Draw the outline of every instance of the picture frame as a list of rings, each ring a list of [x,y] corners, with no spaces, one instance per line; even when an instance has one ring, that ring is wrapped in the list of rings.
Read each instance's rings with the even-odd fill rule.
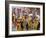
[[[43,2],[5,1],[5,37],[41,36],[40,35],[45,35],[45,3],[42,3]],[[28,9],[30,9],[30,11],[31,13],[28,14],[31,14],[33,12],[34,9],[34,12],[37,11],[37,14],[36,13],[33,13],[34,16],[33,17],[35,16],[35,14],[38,16],[39,15],[39,19],[40,19],[40,26],[39,26],[39,30],[37,30],[35,29],[36,27],[34,28],[34,27],[30,28],[30,30],[23,30],[24,31],[20,30],[18,31],[18,30],[15,30],[16,31],[12,30],[12,20],[11,19],[12,19],[12,12],[18,12],[18,10],[17,11],[15,11],[15,9],[18,9],[18,8],[21,9],[21,12],[22,10],[24,8],[25,11],[28,12],[29,10]],[[21,15],[21,13],[20,14],[21,17],[23,14]],[[19,14],[17,13],[18,15],[15,16],[18,16]],[[27,12],[26,15],[27,15]],[[14,9],[14,8],[16,8]],[[19,24],[17,23],[17,24]],[[21,8],[22,8],[22,9]],[[26,11],[27,10],[27,11]],[[31,12],[32,11],[32,12]],[[38,15],[37,14],[38,14]],[[14,15],[13,15],[14,16]],[[29,15],[30,16],[30,15]],[[17,19],[18,19],[18,18]],[[41,18],[42,18],[42,19]],[[16,28],[16,27],[15,27]],[[19,28],[19,27],[18,28]],[[26,27],[25,27],[26,28]],[[21,28],[22,29],[22,28]],[[33,29],[32,28],[33,28]],[[33,30],[33,31],[32,31]]]

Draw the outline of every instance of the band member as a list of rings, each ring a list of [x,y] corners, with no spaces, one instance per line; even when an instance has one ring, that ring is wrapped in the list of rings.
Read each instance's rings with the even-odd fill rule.
[[[27,23],[24,15],[22,18],[22,22],[23,30],[26,30],[26,27]]]
[[[35,30],[37,30],[39,23],[39,15],[36,15],[33,21],[35,23],[33,25]]]
[[[20,16],[17,20],[17,25],[16,23],[17,27],[17,31],[21,31],[21,20]]]
[[[28,30],[31,30],[32,28],[32,18],[33,14],[29,14],[28,21]]]

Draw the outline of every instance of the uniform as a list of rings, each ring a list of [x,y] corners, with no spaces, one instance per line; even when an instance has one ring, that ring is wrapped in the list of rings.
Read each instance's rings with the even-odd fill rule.
[[[36,15],[33,21],[34,22],[33,25],[35,30],[37,30],[37,29],[39,22],[39,16]]]
[[[17,31],[21,31],[21,19],[20,16],[17,20]]]
[[[32,18],[33,14],[30,14],[28,18],[28,30],[31,30],[32,28]]]

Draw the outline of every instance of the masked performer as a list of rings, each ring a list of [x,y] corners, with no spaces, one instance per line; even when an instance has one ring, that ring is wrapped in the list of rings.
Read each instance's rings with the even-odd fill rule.
[[[21,19],[20,16],[17,20],[17,31],[21,31]]]
[[[37,30],[39,23],[39,15],[36,15],[33,21],[35,23],[33,25],[35,30]]]
[[[28,30],[31,30],[32,28],[32,18],[33,14],[29,14],[28,21]]]
[[[26,27],[27,23],[24,15],[22,18],[22,24],[23,30],[26,30]]]

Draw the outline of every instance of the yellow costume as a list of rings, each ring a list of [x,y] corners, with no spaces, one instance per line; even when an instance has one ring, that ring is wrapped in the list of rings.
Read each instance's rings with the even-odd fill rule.
[[[28,17],[28,30],[31,30],[32,26],[32,21],[31,17]]]
[[[33,14],[29,14],[28,21],[28,30],[31,30],[32,28],[32,18]]]
[[[26,30],[26,20],[24,15],[22,18],[23,24],[22,22],[23,30]]]
[[[37,30],[38,25],[39,21],[38,17],[36,16],[34,20],[33,19],[34,23],[33,25],[35,30]]]
[[[17,31],[21,31],[21,19],[19,17],[17,20]]]

